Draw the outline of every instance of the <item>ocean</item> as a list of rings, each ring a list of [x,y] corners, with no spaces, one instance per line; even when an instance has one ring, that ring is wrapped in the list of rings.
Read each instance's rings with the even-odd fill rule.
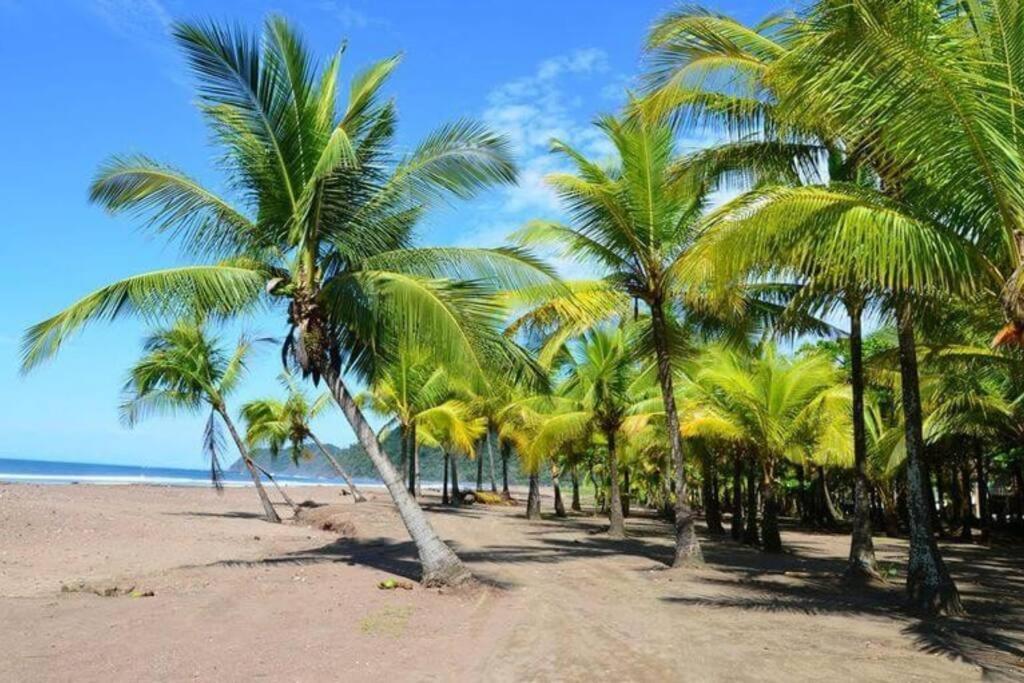
[[[209,470],[65,462],[0,458],[0,483],[71,484],[81,483],[111,485],[142,484],[180,486],[212,487]],[[339,478],[320,478],[284,475],[273,475],[280,485],[302,486],[319,485],[341,485],[345,483]],[[224,470],[223,480],[224,486],[252,486],[252,481],[247,473]],[[372,486],[380,483],[372,480],[354,479],[357,485]]]

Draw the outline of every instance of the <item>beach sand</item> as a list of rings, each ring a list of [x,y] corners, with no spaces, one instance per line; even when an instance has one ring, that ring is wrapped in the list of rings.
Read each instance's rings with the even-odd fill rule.
[[[294,498],[332,505],[315,510],[316,526],[261,522],[254,493],[247,489],[228,489],[221,496],[202,488],[0,485],[0,681],[281,680],[493,681],[672,680],[978,680],[984,675],[1009,679],[1024,673],[1024,564],[1020,547],[944,546],[972,618],[924,625],[899,611],[900,578],[890,588],[848,591],[837,582],[848,548],[847,536],[783,530],[788,553],[774,558],[705,535],[706,568],[683,572],[663,569],[672,547],[667,524],[651,519],[629,519],[630,539],[616,543],[599,534],[603,520],[585,515],[528,523],[521,507],[440,508],[435,497],[426,498],[431,520],[486,584],[470,591],[379,590],[381,579],[416,580],[415,552],[383,491],[376,491],[370,503],[355,505],[335,487],[288,489]],[[878,539],[880,558],[892,562],[905,556],[904,542]],[[316,528],[332,521],[335,531]]]

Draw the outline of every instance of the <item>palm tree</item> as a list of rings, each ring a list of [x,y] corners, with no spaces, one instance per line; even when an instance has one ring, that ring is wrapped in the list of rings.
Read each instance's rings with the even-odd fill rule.
[[[282,353],[285,362],[316,382],[323,379],[384,482],[417,549],[426,585],[454,585],[472,578],[463,564],[439,537],[403,484],[349,390],[346,375],[367,381],[374,366],[394,353],[401,331],[412,330],[440,356],[477,370],[482,352],[504,354],[497,328],[500,309],[490,297],[499,288],[549,283],[551,273],[522,251],[412,247],[415,226],[430,207],[446,197],[467,198],[492,184],[513,182],[515,173],[505,140],[470,120],[442,126],[407,154],[396,154],[393,143],[396,120],[395,104],[380,99],[380,90],[400,60],[390,57],[355,75],[347,98],[339,103],[340,50],[319,69],[298,33],[283,19],[271,18],[259,36],[206,23],[177,23],[172,31],[197,78],[201,109],[223,154],[228,183],[242,203],[236,205],[174,168],[142,156],[116,157],[102,167],[92,187],[92,199],[111,211],[145,216],[149,226],[181,243],[187,252],[208,258],[209,262],[142,274],[103,287],[26,332],[22,365],[27,370],[55,353],[65,340],[87,322],[132,314],[159,315],[197,309],[224,316],[240,314],[262,301],[285,312],[288,328]]]
[[[857,518],[851,543],[850,572],[873,574],[868,513],[864,406],[859,331],[865,300],[882,291],[901,295],[886,301],[900,320],[908,438],[911,454],[907,475],[914,482],[911,567],[907,588],[914,605],[927,609],[960,610],[956,591],[925,525],[923,493],[917,489],[921,448],[916,369],[911,297],[933,289],[960,288],[949,283],[961,276],[1000,279],[989,263],[980,267],[959,235],[978,236],[979,221],[996,228],[987,241],[1012,245],[1012,226],[999,237],[999,217],[1020,189],[1006,187],[1021,162],[1004,154],[1009,145],[995,109],[1007,101],[996,92],[1013,69],[993,66],[993,80],[984,82],[970,68],[980,65],[976,54],[991,52],[1005,6],[988,15],[983,3],[972,4],[966,25],[922,3],[867,2],[853,4],[818,2],[805,15],[751,29],[720,15],[686,9],[665,19],[653,33],[655,109],[683,108],[674,115],[692,123],[712,122],[732,131],[738,141],[706,156],[703,165],[715,173],[783,168],[789,154],[789,182],[815,176],[798,162],[807,158],[786,144],[795,137],[818,146],[828,157],[832,182],[826,187],[760,187],[725,211],[754,219],[760,233],[769,213],[801,227],[786,237],[788,265],[812,282],[811,292],[840,298],[850,312],[854,389],[854,436],[858,475]],[[732,255],[747,262],[780,252],[746,244]],[[840,244],[854,222],[862,222],[865,233],[849,244]],[[961,35],[965,25],[989,36],[980,41]],[[769,241],[778,241],[773,228],[767,228]]]
[[[606,116],[596,124],[618,153],[617,165],[609,168],[589,159],[563,142],[555,141],[551,148],[575,166],[575,174],[554,174],[547,179],[563,201],[572,219],[569,225],[537,221],[514,236],[520,243],[556,245],[572,258],[593,264],[604,271],[604,285],[645,304],[650,313],[657,372],[667,421],[676,488],[676,541],[674,567],[703,561],[694,526],[695,517],[688,503],[671,360],[675,310],[681,306],[686,285],[678,265],[696,236],[693,230],[707,200],[701,188],[694,188],[688,176],[673,173],[676,155],[672,127],[641,121],[621,121]]]
[[[553,459],[558,455],[577,448],[592,435],[597,437],[606,454],[606,464],[609,480],[609,534],[613,537],[623,537],[625,532],[619,465],[622,459],[631,421],[635,423],[650,417],[635,415],[634,405],[651,398],[652,373],[639,373],[632,352],[636,339],[634,332],[620,328],[601,327],[591,331],[576,342],[569,345],[564,367],[560,371],[565,378],[556,391],[553,409],[539,425],[530,445],[530,451],[536,459]]]
[[[203,448],[210,461],[212,479],[219,489],[221,468],[219,461],[221,442],[218,419],[226,426],[251,477],[262,504],[266,521],[277,523],[281,521],[261,483],[259,472],[233,422],[226,404],[226,398],[238,385],[245,371],[245,360],[251,345],[246,339],[241,340],[230,355],[208,336],[202,324],[182,319],[170,327],[154,331],[144,342],[144,354],[131,369],[124,388],[124,397],[120,410],[123,422],[129,426],[150,415],[164,413],[197,413],[206,408],[210,410],[203,436]]]
[[[789,358],[782,356],[769,343],[752,355],[720,348],[709,348],[695,365],[690,384],[683,391],[692,408],[682,431],[688,436],[709,438],[741,445],[744,453],[755,459],[761,472],[760,484],[763,506],[763,549],[770,552],[779,552],[782,546],[778,526],[778,505],[776,479],[779,466],[784,461],[803,462],[809,453],[821,456],[851,452],[847,386],[840,383],[835,368],[828,359],[820,355]],[[748,518],[753,521],[756,511],[749,509]]]
[[[273,456],[277,456],[285,445],[290,445],[292,458],[297,462],[303,454],[306,442],[311,441],[335,471],[345,482],[355,502],[365,502],[366,498],[359,490],[347,472],[311,429],[311,422],[330,406],[331,397],[324,392],[311,402],[289,373],[282,373],[280,379],[287,392],[285,401],[270,398],[253,400],[242,405],[241,414],[246,423],[246,440],[251,448],[263,444],[268,446]]]

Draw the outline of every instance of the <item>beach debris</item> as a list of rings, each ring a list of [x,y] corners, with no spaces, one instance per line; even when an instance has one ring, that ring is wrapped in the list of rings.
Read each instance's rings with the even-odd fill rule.
[[[349,518],[349,514],[338,506],[328,506],[312,508],[300,508],[294,519],[296,523],[320,530],[334,533],[341,537],[357,537],[357,530],[354,524]]]
[[[103,583],[97,584],[80,580],[69,584],[61,583],[61,593],[90,593],[102,597],[131,597],[135,598],[152,597],[155,595],[155,591],[137,589],[134,584],[127,587],[120,586],[116,584],[107,584]]]
[[[413,583],[405,581],[400,581],[393,579],[386,579],[378,583],[378,588],[384,590],[394,590],[396,589],[413,590]]]

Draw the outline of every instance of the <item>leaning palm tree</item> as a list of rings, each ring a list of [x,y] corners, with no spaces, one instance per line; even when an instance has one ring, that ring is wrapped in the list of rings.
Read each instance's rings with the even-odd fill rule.
[[[242,406],[241,414],[246,423],[246,439],[250,446],[265,444],[276,457],[286,445],[290,445],[292,458],[297,462],[302,455],[307,441],[311,441],[335,471],[345,482],[355,502],[365,502],[365,498],[342,465],[311,429],[311,422],[327,410],[332,398],[325,392],[311,402],[290,374],[284,372],[280,378],[288,394],[284,401],[273,399],[259,399],[248,402]]]
[[[202,324],[184,320],[152,333],[144,343],[144,354],[130,370],[120,410],[123,422],[130,427],[149,415],[163,413],[196,413],[208,408],[209,414],[203,434],[203,448],[210,461],[212,479],[219,489],[221,470],[219,455],[222,440],[218,420],[226,426],[251,477],[262,504],[266,520],[277,524],[281,521],[260,481],[260,474],[231,418],[225,399],[237,386],[245,371],[245,360],[251,344],[244,338],[229,355],[216,341],[208,336]]]
[[[550,283],[550,273],[526,253],[513,250],[412,248],[416,224],[432,206],[448,197],[469,198],[485,187],[514,181],[515,173],[505,140],[473,121],[444,125],[404,155],[394,149],[396,108],[379,93],[400,60],[390,57],[355,75],[346,97],[339,92],[340,51],[319,68],[296,30],[281,18],[270,18],[260,36],[207,23],[177,23],[172,31],[197,78],[200,107],[222,152],[227,186],[235,190],[236,204],[174,168],[142,156],[115,157],[102,167],[92,186],[91,198],[112,212],[143,216],[151,228],[172,238],[206,262],[139,275],[107,285],[26,332],[22,366],[28,369],[54,354],[70,335],[91,321],[135,314],[158,316],[194,308],[221,316],[237,315],[262,302],[283,313],[287,328],[282,353],[284,362],[315,382],[324,380],[391,495],[418,551],[425,585],[453,585],[472,578],[464,565],[439,537],[403,484],[349,390],[349,379],[368,380],[375,364],[391,356],[401,332],[412,330],[440,356],[479,369],[481,354],[507,354],[496,331],[501,310],[490,299],[499,288]]]

